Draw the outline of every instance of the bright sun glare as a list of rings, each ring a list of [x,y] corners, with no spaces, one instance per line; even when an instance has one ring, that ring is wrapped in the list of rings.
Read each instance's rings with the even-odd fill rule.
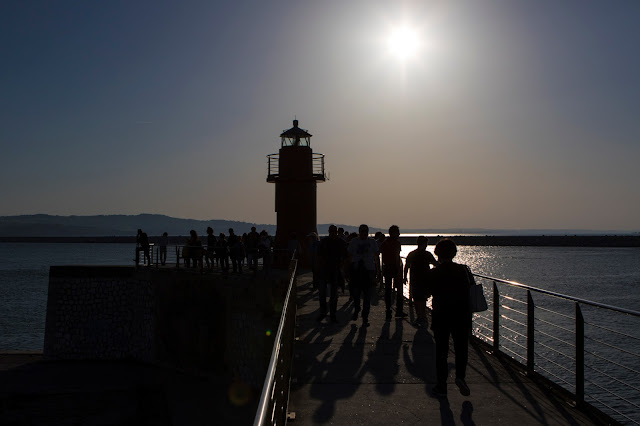
[[[407,27],[400,27],[391,31],[391,32],[387,40],[387,46],[390,53],[398,59],[404,60],[415,56],[419,48],[419,37],[415,30]]]

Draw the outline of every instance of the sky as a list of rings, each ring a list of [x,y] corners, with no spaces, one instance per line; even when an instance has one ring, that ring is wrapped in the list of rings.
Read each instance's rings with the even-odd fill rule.
[[[640,230],[640,54],[640,1],[464,1],[179,1],[1,1],[0,13],[0,215],[36,214],[77,215],[155,213],[191,219],[226,219],[275,224],[274,185],[266,182],[267,155],[279,151],[281,131],[290,128],[295,117],[312,135],[311,148],[324,156],[329,180],[318,185],[318,222],[413,228],[452,228]],[[408,36],[393,44],[397,33]]]

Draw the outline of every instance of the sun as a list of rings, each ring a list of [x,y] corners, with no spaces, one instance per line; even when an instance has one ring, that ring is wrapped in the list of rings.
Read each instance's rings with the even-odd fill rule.
[[[413,29],[404,25],[403,27],[397,27],[390,32],[387,38],[387,48],[389,53],[398,59],[402,60],[406,60],[416,56],[420,47],[420,40],[417,32]]]

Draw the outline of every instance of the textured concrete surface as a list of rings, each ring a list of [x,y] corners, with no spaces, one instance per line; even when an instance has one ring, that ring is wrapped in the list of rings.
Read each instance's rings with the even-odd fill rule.
[[[471,343],[467,379],[472,395],[463,397],[453,383],[453,348],[449,356],[450,374],[447,399],[439,399],[429,396],[435,381],[435,348],[431,331],[412,326],[413,312],[410,317],[385,322],[383,293],[377,295],[372,305],[369,327],[363,327],[361,319],[350,321],[353,310],[348,294],[340,295],[338,305],[338,324],[330,323],[328,315],[321,323],[315,322],[319,309],[317,294],[313,289],[308,275],[298,279],[298,340],[295,351],[289,411],[295,412],[295,425],[325,424],[348,425],[404,424],[483,425],[503,424],[510,425],[578,425],[601,424],[576,408],[561,396],[526,376],[508,361],[489,354],[483,345]]]

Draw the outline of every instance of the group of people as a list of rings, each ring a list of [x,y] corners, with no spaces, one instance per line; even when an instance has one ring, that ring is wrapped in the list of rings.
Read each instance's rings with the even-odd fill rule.
[[[249,269],[257,269],[258,259],[262,258],[265,265],[269,265],[271,253],[271,238],[265,229],[259,233],[254,226],[251,231],[240,236],[235,234],[233,228],[228,228],[228,236],[221,232],[217,237],[211,227],[207,227],[206,245],[203,245],[196,231],[191,229],[190,235],[182,248],[180,256],[183,260],[186,267],[203,268],[203,258],[207,268],[212,271],[215,266],[226,273],[230,270],[230,260],[232,272],[242,274],[245,258]],[[146,263],[151,265],[149,236],[138,228],[136,251],[136,264],[139,264],[139,253],[143,252]],[[159,260],[162,265],[166,264],[167,259],[168,233],[164,232],[159,239]]]
[[[363,328],[369,326],[369,317],[372,297],[379,281],[384,289],[386,320],[392,320],[393,296],[395,292],[395,317],[400,319],[407,316],[404,310],[403,283],[410,283],[410,296],[414,303],[417,319],[414,325],[424,328],[427,324],[426,300],[432,296],[432,317],[431,326],[436,348],[436,369],[437,383],[431,392],[438,397],[446,397],[447,361],[449,349],[449,336],[453,337],[455,353],[456,377],[455,382],[463,396],[469,395],[470,391],[465,381],[468,352],[468,337],[471,329],[472,315],[469,305],[469,290],[474,281],[470,270],[466,265],[453,262],[458,249],[450,238],[439,241],[434,250],[437,260],[427,249],[428,239],[422,235],[416,239],[417,248],[409,253],[403,268],[401,255],[400,230],[395,224],[389,228],[389,238],[380,233],[374,238],[369,237],[369,227],[363,223],[355,235],[341,236],[335,224],[328,227],[329,235],[319,242],[317,252],[317,267],[320,311],[316,321],[321,322],[329,312],[331,322],[336,322],[338,288],[343,288],[347,280],[354,308],[351,320],[355,321],[361,316]]]

